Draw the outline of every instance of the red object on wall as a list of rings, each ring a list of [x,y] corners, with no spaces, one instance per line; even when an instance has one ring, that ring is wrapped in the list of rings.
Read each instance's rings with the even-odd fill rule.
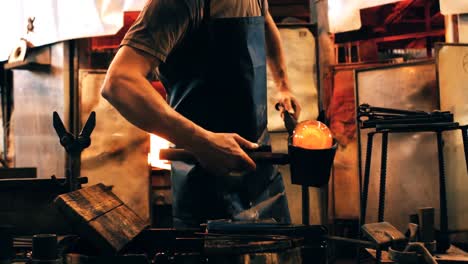
[[[91,49],[93,52],[111,49],[115,49],[119,47],[120,43],[128,30],[138,17],[141,11],[131,11],[127,12],[124,12],[124,24],[122,28],[114,35],[98,37],[91,38]]]

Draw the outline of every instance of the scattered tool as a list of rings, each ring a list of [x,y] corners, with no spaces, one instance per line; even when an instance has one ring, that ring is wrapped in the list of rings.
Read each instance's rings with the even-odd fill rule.
[[[362,226],[363,234],[377,244],[381,250],[382,249],[388,246],[389,258],[394,261],[400,264],[420,263],[420,255],[422,256],[424,263],[431,264],[437,263],[431,253],[426,247],[425,242],[407,242],[412,238],[408,238],[402,233],[390,224],[386,222],[376,223],[366,224]],[[430,225],[431,209],[433,212],[433,208],[422,208],[418,211],[427,219],[422,220],[428,225],[419,233],[427,233],[423,235],[430,239],[430,233],[433,232],[433,226]],[[415,224],[410,224],[410,232],[413,236],[415,233]],[[433,214],[432,216],[432,224],[433,222]]]
[[[280,193],[279,193],[274,196],[267,199],[254,206],[249,209],[245,210],[234,216],[233,217],[234,220],[239,221],[254,221],[258,220],[263,219],[262,214],[273,206],[275,203],[277,201],[285,196],[284,192]]]
[[[399,264],[409,264],[418,263],[433,264],[437,264],[437,262],[426,247],[425,247],[423,243],[419,242],[412,242],[407,245],[403,251],[394,250],[393,248],[389,248],[389,258]],[[420,261],[422,256],[422,262]]]
[[[381,248],[390,247],[398,249],[404,249],[407,244],[408,240],[407,240],[406,236],[388,222],[381,222],[375,223],[364,224],[361,229],[362,229],[364,235]]]

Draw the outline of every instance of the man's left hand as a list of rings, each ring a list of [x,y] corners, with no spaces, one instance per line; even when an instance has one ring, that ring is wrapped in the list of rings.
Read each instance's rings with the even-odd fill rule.
[[[278,100],[278,104],[279,103],[283,106],[285,110],[292,114],[295,119],[298,120],[301,112],[301,107],[298,101],[294,96],[289,90],[285,90],[283,91],[279,91],[277,96]]]

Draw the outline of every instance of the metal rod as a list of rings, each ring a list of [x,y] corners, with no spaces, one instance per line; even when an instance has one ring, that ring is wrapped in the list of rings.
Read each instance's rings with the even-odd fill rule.
[[[284,165],[289,163],[289,155],[284,153],[260,152],[246,152],[255,162],[266,162],[274,164]],[[162,160],[183,161],[189,163],[196,163],[197,161],[195,156],[190,152],[183,149],[161,149],[160,152],[159,158]]]
[[[359,106],[359,109],[357,109],[361,112],[374,112],[389,113],[396,114],[411,115],[415,115],[428,114],[428,112],[422,111],[412,110],[408,110],[391,108],[377,107],[366,105],[362,104],[364,105]]]
[[[302,221],[304,225],[308,225],[310,224],[309,219],[309,206],[310,208],[309,201],[309,187],[304,185],[302,185]]]
[[[376,252],[376,260],[378,264],[382,263],[382,251],[379,249],[377,249]]]
[[[387,161],[388,139],[388,134],[389,133],[385,132],[382,134],[381,165],[380,185],[379,196],[378,221],[379,222],[384,222],[385,202],[386,185]],[[382,254],[381,250],[377,249],[376,254],[377,263],[381,263]]]
[[[77,153],[70,153],[70,165],[68,173],[67,171],[67,176],[69,184],[69,188],[70,192],[75,191],[79,189],[78,180],[77,178],[79,177],[80,163],[81,152]]]
[[[463,142],[466,166],[467,172],[468,170],[468,126],[463,126],[459,129],[461,129]]]
[[[368,133],[368,137],[366,155],[365,167],[364,176],[363,188],[361,196],[361,210],[360,223],[361,227],[365,223],[366,219],[367,203],[369,187],[370,175],[371,161],[372,157],[373,139],[374,133]]]
[[[440,198],[439,196],[440,202],[440,236],[437,242],[437,246],[439,251],[444,252],[450,247],[450,244],[448,234],[448,222],[447,203],[446,188],[445,165],[443,153],[443,145],[442,132],[438,130],[437,135],[438,156],[439,168],[439,188]]]
[[[378,222],[384,222],[385,202],[386,185],[387,161],[388,137],[388,133],[386,132],[385,132],[382,135],[382,143],[381,164],[380,186],[379,195],[379,199],[378,218]]]
[[[375,249],[379,247],[374,243],[369,241],[364,240],[354,239],[344,237],[334,236],[327,236],[327,239],[335,242],[348,243],[357,246],[366,248],[370,248]]]

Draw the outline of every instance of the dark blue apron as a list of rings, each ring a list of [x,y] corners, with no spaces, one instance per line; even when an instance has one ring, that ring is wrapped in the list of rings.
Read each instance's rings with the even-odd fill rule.
[[[269,143],[268,133],[266,133],[267,117],[265,30],[265,21],[263,16],[234,18],[211,18],[209,1],[205,1],[204,16],[203,22],[199,29],[190,31],[181,45],[177,46],[159,68],[160,78],[167,90],[169,103],[174,109],[195,123],[210,131],[237,133],[248,140],[262,144]],[[193,166],[182,162],[173,162],[172,171],[174,227],[196,226],[212,219],[226,219],[284,190],[282,178],[274,166],[267,164],[257,164],[256,173],[244,177],[237,187],[227,188],[221,177],[209,174],[197,165]],[[290,223],[290,217],[286,197],[276,202],[272,208],[263,214],[261,218],[273,218],[280,222]]]

